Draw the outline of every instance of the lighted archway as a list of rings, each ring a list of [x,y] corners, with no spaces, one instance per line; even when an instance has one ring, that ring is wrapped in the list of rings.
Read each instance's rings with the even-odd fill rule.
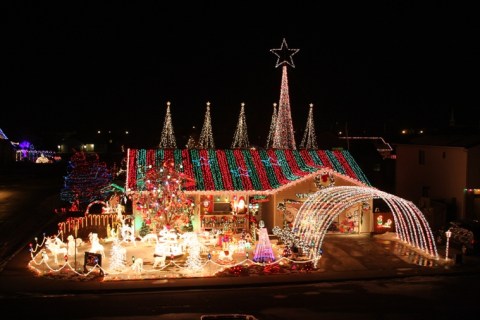
[[[430,227],[423,214],[412,202],[370,187],[344,186],[339,186],[322,189],[311,196],[306,200],[299,210],[295,218],[292,230],[295,237],[301,241],[308,250],[309,257],[316,260],[320,258],[322,244],[328,228],[339,214],[353,205],[374,199],[381,199],[385,201],[393,215],[397,235],[399,239],[435,258],[439,258],[433,235]]]

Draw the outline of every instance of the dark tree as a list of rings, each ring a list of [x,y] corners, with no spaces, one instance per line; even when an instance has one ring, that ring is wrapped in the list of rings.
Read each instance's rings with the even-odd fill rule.
[[[89,203],[98,200],[106,200],[109,194],[108,187],[112,181],[112,176],[106,164],[100,161],[97,153],[76,152],[70,159],[67,169],[67,174],[64,178],[64,186],[60,194],[61,200],[69,203],[73,206],[71,210],[80,211],[85,210]]]

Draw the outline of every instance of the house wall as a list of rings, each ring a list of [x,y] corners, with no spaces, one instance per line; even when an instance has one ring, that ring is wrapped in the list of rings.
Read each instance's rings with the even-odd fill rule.
[[[302,195],[312,194],[318,191],[318,190],[315,184],[314,177],[311,178],[284,190],[280,191],[271,197],[271,201],[262,204],[262,210],[260,218],[265,222],[265,225],[269,233],[276,226],[283,228],[284,224],[284,215],[282,211],[277,209],[278,204],[286,201],[286,199],[300,201],[304,201],[307,199]],[[362,212],[361,203],[355,204],[351,207],[345,210],[345,212],[353,213],[356,209],[359,216],[360,223],[359,228],[359,233],[370,232],[374,229],[373,228],[372,201],[369,201],[369,209]],[[348,186],[356,186],[352,182],[342,179],[339,175],[335,179],[335,185]]]
[[[467,178],[467,182],[466,189],[480,189],[480,146],[469,148],[468,153],[468,163]],[[480,220],[480,194],[477,192],[473,193],[473,195],[471,191],[466,194],[465,199],[466,202],[465,207],[465,214],[467,219],[471,219]]]
[[[309,195],[318,191],[315,181],[315,175],[308,179],[294,184],[291,187],[283,189],[274,194],[268,196],[268,201],[264,202],[259,202],[259,209],[255,217],[257,221],[263,220],[268,231],[272,235],[272,229],[276,226],[284,228],[284,212],[277,209],[279,203],[283,203],[287,200],[299,201],[304,202]],[[353,215],[358,217],[358,228],[354,233],[373,232],[373,203],[372,199],[369,203],[369,207],[366,211],[362,207],[362,203],[357,203],[348,208],[340,214],[336,221],[341,222],[345,215]],[[202,217],[216,215],[220,216],[224,215],[229,218],[233,217],[230,212],[211,212],[212,208],[206,209],[203,203],[207,196],[212,202],[214,197],[203,194],[190,194],[196,205],[194,210],[193,229],[198,232],[203,229],[210,230],[209,226],[206,227],[202,225]],[[335,185],[342,186],[355,186],[356,184],[350,180],[343,179],[341,175],[335,176]],[[229,193],[214,196],[231,200],[234,196],[248,198],[253,195],[242,193]],[[137,217],[141,217],[141,213],[133,206],[133,215]],[[141,230],[141,218],[136,224],[135,230]],[[247,229],[253,227],[247,223]],[[206,213],[210,210],[210,214]],[[248,214],[244,215],[248,217]]]
[[[468,153],[467,149],[460,147],[429,146],[423,145],[400,145],[396,146],[396,195],[400,197],[411,201],[417,205],[422,210],[426,208],[425,201],[420,200],[426,198],[441,201],[450,205],[450,209],[456,212],[459,219],[465,217],[464,189],[467,184],[467,175]]]

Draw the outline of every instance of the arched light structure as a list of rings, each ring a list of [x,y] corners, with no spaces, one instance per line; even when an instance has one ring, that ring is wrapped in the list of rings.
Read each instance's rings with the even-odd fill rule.
[[[422,212],[410,201],[406,200],[371,187],[342,186],[321,189],[306,200],[299,210],[295,218],[292,230],[296,239],[299,239],[303,247],[307,249],[309,253],[309,257],[317,261],[321,256],[321,247],[328,228],[339,214],[353,205],[374,199],[381,199],[385,201],[393,215],[397,235],[399,239],[418,249],[426,254],[438,259],[438,254],[432,231]]]

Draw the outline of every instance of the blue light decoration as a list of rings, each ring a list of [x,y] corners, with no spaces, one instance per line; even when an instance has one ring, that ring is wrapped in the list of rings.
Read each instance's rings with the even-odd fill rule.
[[[25,150],[26,150],[30,149],[33,145],[28,141],[23,141],[19,143],[19,145],[20,149]]]

